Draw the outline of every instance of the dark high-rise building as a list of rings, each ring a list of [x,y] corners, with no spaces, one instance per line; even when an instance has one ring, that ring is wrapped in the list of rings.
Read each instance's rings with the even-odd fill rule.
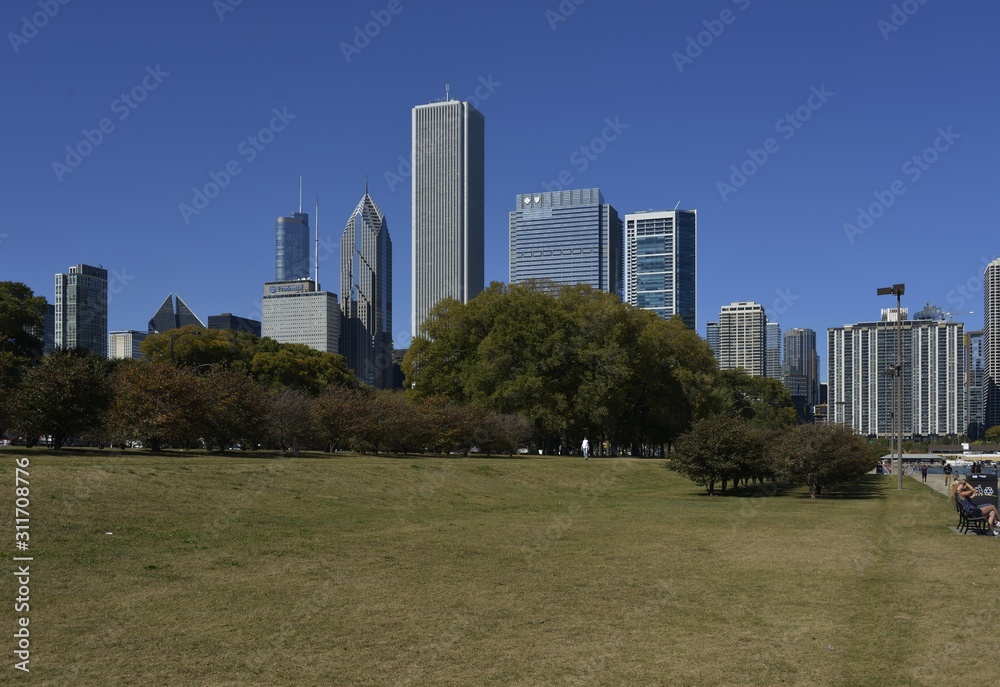
[[[509,276],[512,284],[534,281],[551,281],[558,285],[588,284],[595,289],[622,296],[622,222],[615,208],[606,202],[598,188],[589,188],[516,195],[516,209],[509,213]]]
[[[350,217],[341,238],[341,306],[344,316],[341,332],[341,353],[360,381],[375,388],[386,389],[393,387],[392,355],[392,247],[384,215],[371,198],[366,187],[365,194]]]
[[[983,384],[984,422],[986,430],[1000,424],[1000,259],[996,259],[987,265],[984,274],[983,294],[984,298],[983,353]]]
[[[652,310],[665,319],[678,314],[689,329],[696,329],[696,312],[697,214],[695,210],[632,212],[625,216],[625,301],[636,307]]]
[[[966,332],[965,343],[967,406],[966,414],[968,426],[966,434],[970,440],[977,440],[985,438],[984,389],[983,331]]]
[[[782,367],[782,380],[790,395],[800,419],[805,420],[811,419],[814,406],[820,403],[819,394],[820,385],[819,378],[819,358],[817,353],[815,332],[811,329],[795,328],[784,332],[784,355]]]
[[[276,273],[275,282],[290,281],[310,278],[310,253],[309,244],[310,240],[309,215],[300,211],[294,213],[289,217],[278,217],[276,221]]]
[[[465,304],[482,291],[484,279],[484,116],[469,103],[451,100],[414,107],[412,113],[412,335],[417,336],[430,310],[443,299],[451,297]]]
[[[261,337],[261,321],[235,316],[230,313],[224,313],[219,315],[209,316],[208,321],[208,329],[229,330],[249,333],[257,337]]]
[[[69,350],[82,349],[89,350],[106,359],[108,354],[108,310],[107,269],[81,264],[69,267],[67,274],[55,274],[54,347]]]
[[[766,326],[765,341],[765,376],[780,381],[782,364],[781,331],[779,323],[773,322],[767,322]]]
[[[708,322],[706,325],[706,340],[718,364],[720,357],[720,343],[719,322]]]
[[[204,323],[193,312],[180,297],[170,293],[148,323],[148,333],[161,333],[185,326],[194,325],[205,329]]]

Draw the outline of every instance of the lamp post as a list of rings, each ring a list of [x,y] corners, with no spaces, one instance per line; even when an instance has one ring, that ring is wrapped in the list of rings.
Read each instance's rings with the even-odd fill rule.
[[[898,489],[903,490],[902,441],[903,408],[902,393],[902,326],[901,297],[905,292],[905,284],[895,284],[890,287],[877,288],[877,295],[895,295],[897,299],[897,328],[896,345],[897,349],[895,370],[894,370],[896,385],[896,424],[898,459],[897,465],[898,473]]]

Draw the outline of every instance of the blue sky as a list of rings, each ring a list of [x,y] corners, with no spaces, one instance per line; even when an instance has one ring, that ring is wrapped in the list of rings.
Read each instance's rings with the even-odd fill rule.
[[[274,278],[274,219],[298,209],[298,176],[303,175],[306,212],[320,199],[321,282],[339,292],[338,239],[369,178],[371,196],[386,214],[394,249],[394,328],[397,347],[408,345],[410,304],[410,184],[406,175],[412,106],[450,95],[475,102],[486,118],[486,280],[507,281],[507,217],[517,194],[554,188],[561,173],[573,188],[598,186],[620,213],[675,207],[699,210],[699,332],[730,301],[756,300],[780,326],[816,329],[824,362],[826,328],[875,318],[891,301],[875,289],[903,281],[911,312],[931,300],[974,329],[982,326],[981,274],[985,263],[999,255],[997,174],[1000,6],[985,0],[949,4],[942,0],[808,2],[745,0],[664,3],[594,0],[487,3],[417,0],[347,2],[238,0],[119,1],[11,0],[0,9],[0,89],[5,101],[0,184],[0,279],[22,281],[52,300],[54,274],[78,262],[104,265],[111,273],[110,329],[142,329],[168,292],[177,292],[203,318],[223,312],[256,317],[263,282]],[[213,174],[225,187],[197,208],[195,189],[212,191]]]

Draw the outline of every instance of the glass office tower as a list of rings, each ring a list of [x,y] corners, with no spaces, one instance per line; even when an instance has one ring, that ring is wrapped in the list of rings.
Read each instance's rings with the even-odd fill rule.
[[[296,212],[289,217],[278,217],[276,221],[276,281],[290,281],[310,278],[310,252],[309,243],[310,239],[309,218],[308,213]]]
[[[69,267],[67,274],[55,274],[54,347],[68,350],[86,349],[104,358],[108,357],[108,286],[106,269],[83,264]]]
[[[634,306],[655,311],[664,319],[678,314],[689,328],[696,329],[696,306],[697,210],[692,210],[632,212],[625,216],[625,301]]]
[[[375,388],[386,389],[393,387],[392,351],[392,246],[384,215],[371,198],[366,188],[365,194],[349,219],[341,238],[341,306],[344,316],[341,334],[341,353],[360,381]]]
[[[512,284],[534,281],[550,281],[556,284],[587,284],[602,291],[622,295],[622,222],[616,210],[605,201],[599,189],[590,188],[516,195],[516,210],[509,213],[509,276]]]

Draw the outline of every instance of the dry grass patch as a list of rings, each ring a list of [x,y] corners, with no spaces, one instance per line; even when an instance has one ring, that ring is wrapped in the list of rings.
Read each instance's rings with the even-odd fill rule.
[[[903,493],[891,488],[891,478],[870,477],[866,492],[813,501],[794,490],[775,498],[709,497],[656,461],[544,459],[379,458],[351,456],[263,459],[245,456],[49,455],[28,452],[32,460],[32,682],[47,685],[709,685],[941,685],[986,669],[996,657],[972,650],[970,620],[955,611],[959,604],[987,609],[973,624],[996,622],[999,540],[957,535],[944,497],[913,481]],[[17,451],[1,451],[11,474]],[[11,514],[12,488],[1,496]]]

